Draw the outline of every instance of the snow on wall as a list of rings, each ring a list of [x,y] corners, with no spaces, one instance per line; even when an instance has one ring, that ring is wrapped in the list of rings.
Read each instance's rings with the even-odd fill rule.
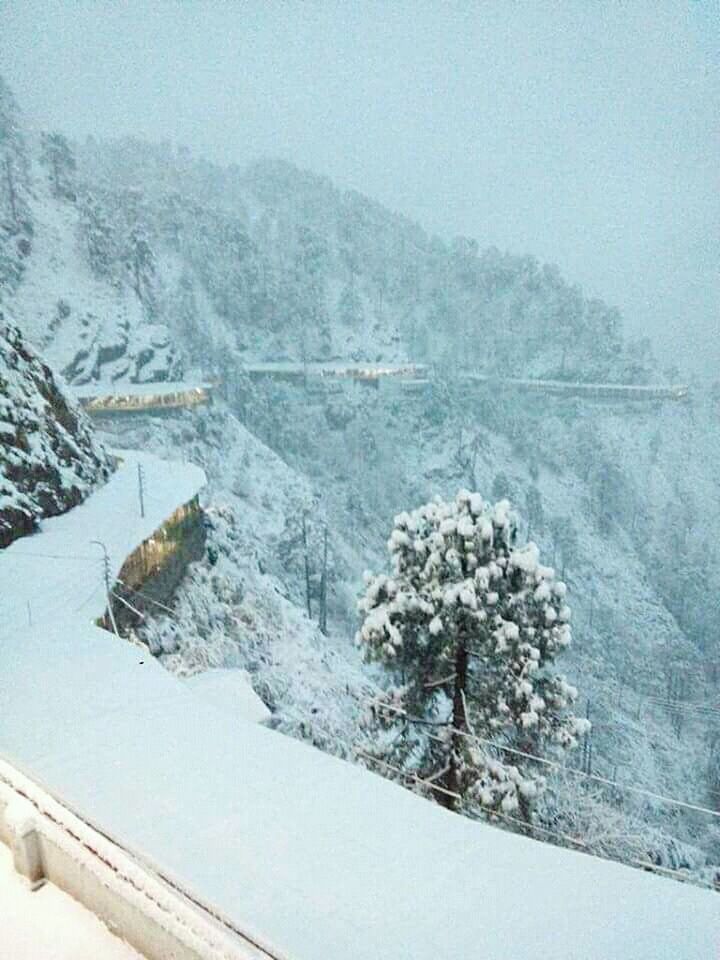
[[[66,894],[50,884],[33,893],[20,877],[13,872],[10,852],[0,842],[0,915],[3,919],[2,947],[13,960],[79,960],[141,960],[140,955],[125,943],[113,936],[94,915]]]

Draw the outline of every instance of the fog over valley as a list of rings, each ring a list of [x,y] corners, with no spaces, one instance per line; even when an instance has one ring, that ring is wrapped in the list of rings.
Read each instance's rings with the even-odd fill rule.
[[[439,956],[526,960],[704,960],[716,948],[720,853],[720,335],[718,323],[719,2],[354,3],[82,2],[0,0],[0,840],[13,850],[0,882],[0,910],[48,882],[96,914],[72,921],[67,904],[36,900],[48,931],[69,923],[100,956],[106,936],[131,957],[435,960]],[[37,956],[26,917],[7,933],[17,956]]]
[[[0,63],[35,127],[58,127],[74,138],[132,135],[186,145],[196,156],[243,165],[260,156],[279,156],[375,198],[447,239],[460,235],[557,264],[570,281],[619,308],[631,333],[652,338],[663,361],[711,376],[718,363],[718,196],[720,19],[716,1],[624,5],[539,2],[520,6],[498,3],[287,3],[66,3],[4,0],[0,7]]]

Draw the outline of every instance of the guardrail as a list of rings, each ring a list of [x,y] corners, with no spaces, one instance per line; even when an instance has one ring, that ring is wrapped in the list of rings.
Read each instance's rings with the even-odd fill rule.
[[[210,384],[176,389],[163,389],[163,384],[145,384],[143,390],[135,389],[131,392],[122,390],[105,394],[88,394],[75,391],[76,399],[89,415],[99,415],[115,413],[141,413],[153,410],[187,409],[211,403],[212,388]]]

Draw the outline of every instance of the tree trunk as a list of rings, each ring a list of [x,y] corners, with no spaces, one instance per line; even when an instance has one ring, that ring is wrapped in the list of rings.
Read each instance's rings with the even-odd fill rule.
[[[448,771],[445,777],[445,789],[454,794],[461,794],[461,757],[464,745],[464,735],[468,730],[467,717],[465,707],[465,694],[467,682],[468,654],[467,646],[464,637],[459,640],[455,660],[455,676],[453,688],[453,704],[451,750],[449,760]],[[438,793],[439,802],[448,809],[455,810],[460,806],[457,798],[443,793]]]
[[[10,205],[13,221],[17,224],[18,219],[15,187],[12,172],[10,157],[7,155],[5,162]]]

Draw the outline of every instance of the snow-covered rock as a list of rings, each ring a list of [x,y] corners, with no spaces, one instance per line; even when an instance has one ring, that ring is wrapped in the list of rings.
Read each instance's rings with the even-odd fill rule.
[[[27,343],[17,328],[6,322],[0,313],[0,535],[0,547],[5,546],[17,537],[32,531],[40,519],[61,513],[79,503],[95,485],[106,479],[112,468],[112,460],[93,436],[89,422],[74,402],[61,388],[51,370]]]

